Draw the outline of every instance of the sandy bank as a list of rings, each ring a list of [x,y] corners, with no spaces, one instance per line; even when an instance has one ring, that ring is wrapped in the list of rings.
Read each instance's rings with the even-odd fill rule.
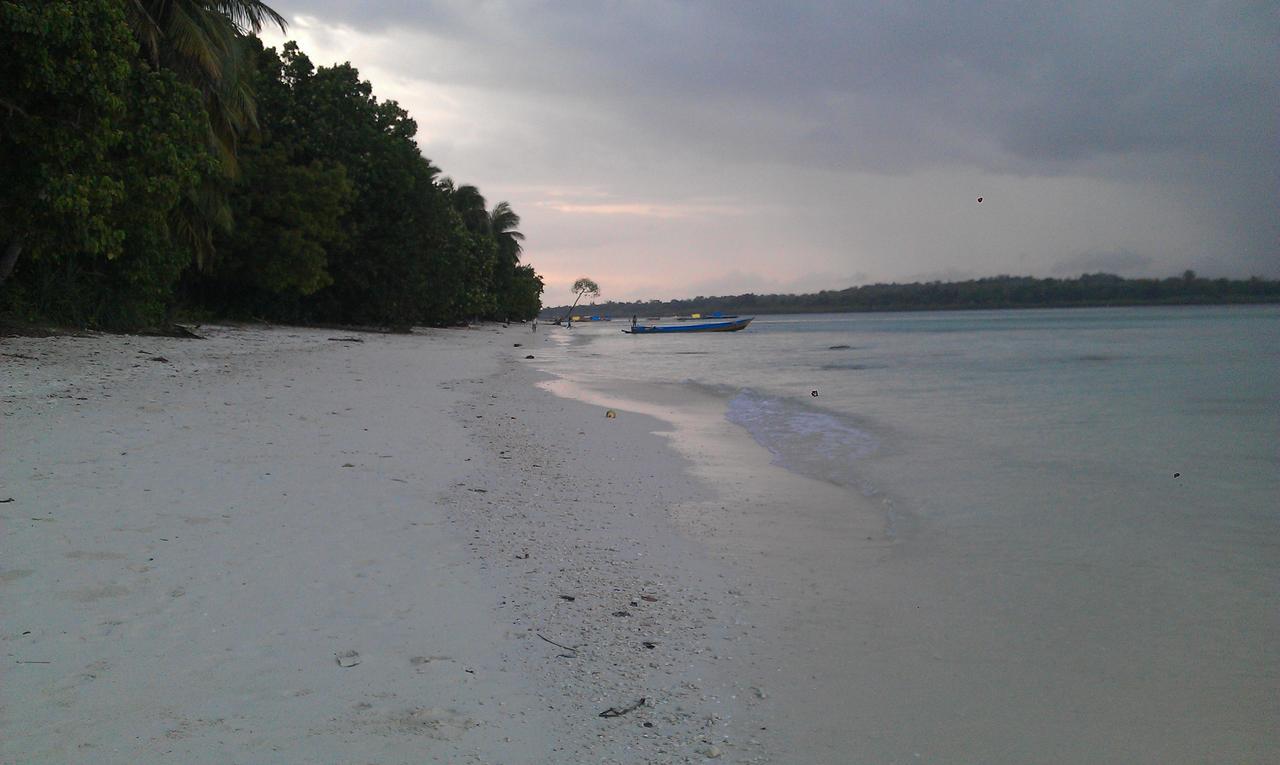
[[[661,423],[635,414],[607,420],[599,409],[538,391],[522,356],[544,338],[515,327],[388,336],[318,330],[206,328],[207,341],[112,336],[5,340],[0,347],[0,493],[3,530],[0,605],[4,612],[0,753],[5,762],[633,762],[766,761],[769,752],[740,725],[763,700],[725,671],[750,627],[733,619],[741,593],[670,518],[674,505],[706,499],[681,460],[652,433]]]

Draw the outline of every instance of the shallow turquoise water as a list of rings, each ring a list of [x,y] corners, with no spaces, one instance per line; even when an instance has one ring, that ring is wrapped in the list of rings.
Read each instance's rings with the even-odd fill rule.
[[[615,380],[696,383],[725,393],[730,418],[750,428],[781,463],[865,491],[890,495],[929,526],[1071,510],[1040,501],[1045,492],[1104,494],[1112,516],[1140,515],[1153,502],[1178,502],[1190,512],[1224,523],[1275,525],[1280,518],[1272,506],[1280,488],[1280,307],[1180,307],[1019,311],[943,312],[758,317],[744,333],[633,338],[616,331],[622,324],[580,325],[549,367],[557,373],[605,387]],[[797,436],[824,427],[842,434],[843,443]]]

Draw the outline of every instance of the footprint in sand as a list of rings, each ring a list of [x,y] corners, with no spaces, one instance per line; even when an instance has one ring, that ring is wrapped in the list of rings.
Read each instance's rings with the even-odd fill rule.
[[[129,593],[128,589],[114,585],[106,585],[98,587],[85,587],[67,591],[64,596],[82,603],[88,603],[102,599],[122,596]]]
[[[379,722],[388,725],[392,732],[413,735],[420,735],[439,740],[453,741],[462,737],[468,729],[475,727],[480,724],[464,715],[458,710],[434,708],[418,708],[394,712],[382,717]]]
[[[85,666],[82,671],[72,675],[64,677],[57,682],[52,689],[61,704],[70,703],[71,698],[70,694],[77,688],[92,682],[112,667],[104,658]]]
[[[99,560],[101,561],[123,559],[127,557],[122,554],[111,552],[76,550],[65,553],[65,557],[73,559],[94,560]]]
[[[360,662],[358,651],[348,650],[336,653],[336,660],[339,666],[346,668],[353,667],[361,663]]]
[[[12,570],[0,572],[0,585],[7,584],[31,575],[34,571],[23,569],[14,569]]]
[[[416,666],[425,664],[436,661],[453,661],[452,656],[436,655],[434,656],[415,656],[410,658],[410,663]]]
[[[74,679],[80,684],[84,684],[92,681],[98,678],[98,676],[108,671],[111,667],[110,663],[105,659],[101,659],[90,664],[84,667],[84,671],[77,675]]]

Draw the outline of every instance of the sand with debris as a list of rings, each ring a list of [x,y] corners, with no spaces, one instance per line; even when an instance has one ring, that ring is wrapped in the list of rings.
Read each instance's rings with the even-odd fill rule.
[[[775,670],[753,652],[772,605],[753,601],[742,569],[709,546],[689,508],[724,508],[717,493],[660,435],[668,426],[638,412],[607,419],[599,406],[546,393],[531,359],[546,331],[493,327],[393,335],[266,327],[202,327],[203,340],[107,335],[0,340],[0,501],[3,536],[0,575],[4,665],[0,670],[0,762],[314,762],[318,763],[769,762],[786,744],[764,673]]]

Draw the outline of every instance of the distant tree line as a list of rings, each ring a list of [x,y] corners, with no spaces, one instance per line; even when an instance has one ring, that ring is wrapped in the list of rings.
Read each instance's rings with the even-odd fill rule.
[[[456,184],[418,152],[415,121],[394,101],[380,101],[350,63],[318,68],[291,42],[280,51],[265,48],[255,33],[283,19],[257,0],[0,0],[0,168],[0,317],[122,329],[163,324],[180,312],[289,321],[382,325],[449,324],[475,317],[525,319],[537,316],[543,284],[531,266],[521,265],[520,218],[505,201],[489,207],[478,188]]]
[[[577,309],[576,313],[620,317],[685,315],[696,312],[746,313],[750,314],[989,309],[1053,307],[1251,303],[1280,302],[1280,281],[1255,277],[1245,280],[1205,279],[1188,270],[1178,277],[1128,279],[1106,273],[1086,274],[1073,279],[1002,276],[957,282],[920,282],[905,284],[878,284],[807,294],[747,294],[666,301],[608,302]],[[546,308],[541,315],[549,320],[564,315],[565,307]]]

